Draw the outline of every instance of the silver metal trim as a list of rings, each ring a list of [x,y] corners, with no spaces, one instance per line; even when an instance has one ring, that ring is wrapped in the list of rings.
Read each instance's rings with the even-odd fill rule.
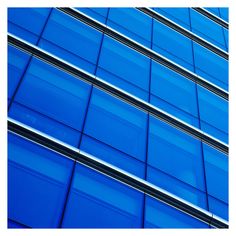
[[[8,131],[46,148],[78,162],[127,185],[167,204],[199,220],[212,225],[218,228],[228,228],[228,222],[197,206],[165,190],[142,179],[130,173],[119,168],[100,159],[74,147],[63,142],[31,127],[13,119],[8,118]]]
[[[150,49],[133,40],[121,33],[92,18],[76,9],[70,8],[57,8],[57,9],[74,18],[101,32],[121,43],[127,46],[141,54],[155,61],[176,72],[183,76],[187,79],[191,80],[202,86],[219,96],[228,101],[228,92],[225,90],[207,80],[200,76],[190,71],[174,62]]]

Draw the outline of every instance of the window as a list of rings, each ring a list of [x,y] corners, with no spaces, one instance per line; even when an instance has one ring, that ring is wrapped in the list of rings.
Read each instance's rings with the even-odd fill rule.
[[[102,23],[105,23],[107,18],[108,10],[108,8],[104,8],[97,7],[93,8],[76,8],[76,9],[93,18]]]
[[[221,18],[224,20],[228,22],[229,18],[228,20],[228,8],[219,8]]]

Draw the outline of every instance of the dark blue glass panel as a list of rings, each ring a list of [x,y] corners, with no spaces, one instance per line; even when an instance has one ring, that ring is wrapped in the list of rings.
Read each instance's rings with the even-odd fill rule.
[[[206,224],[194,218],[189,215],[182,212],[151,197],[147,196],[144,197],[146,197],[145,218],[145,223],[144,227],[147,228],[209,228],[208,224]]]
[[[187,29],[190,29],[189,10],[188,8],[182,8],[184,7],[178,8],[167,8],[163,7],[165,8],[153,8],[153,10],[157,12],[171,20],[176,23]]]
[[[145,46],[150,47],[151,45],[151,33],[152,21],[151,17],[150,17],[145,14],[134,8],[110,8],[107,24],[107,25],[116,30],[122,33]]]
[[[85,127],[85,133],[121,151],[142,161],[146,160],[145,159],[146,151],[146,138],[147,118],[147,114],[126,103],[99,90],[94,88],[89,107]]]
[[[228,204],[226,204],[226,203],[215,198],[209,195],[208,196],[209,210],[214,214],[228,221],[229,216],[228,215]]]
[[[198,86],[199,108],[201,123],[201,128],[202,130],[227,143],[228,141],[228,102],[220,97],[205,89],[200,86]]]
[[[78,10],[95,19],[103,23],[107,22],[106,21],[108,10],[108,8],[103,8],[98,7],[94,8],[75,8]]]
[[[90,137],[86,135],[83,135],[81,143],[80,149],[88,153],[109,163],[137,176],[141,178],[144,178],[145,166],[146,165],[142,162],[108,145]]]
[[[165,173],[162,171],[157,169],[150,166],[148,166],[147,169],[147,181],[148,181],[161,188],[191,203],[207,210],[208,210],[207,205],[206,193],[182,181],[181,181],[174,176],[170,176],[170,175]]]
[[[201,76],[205,79],[222,88],[226,90],[228,90],[228,61],[224,59],[216,54],[201,46],[196,43],[193,42],[194,50],[195,65],[196,69],[196,73]]]
[[[206,7],[205,9],[213,14],[217,16],[219,16],[219,12],[218,8],[210,8]]]
[[[67,186],[72,168],[72,161],[51,151],[12,134],[9,134],[8,139],[8,215],[11,219],[33,228],[51,228],[58,227],[63,208]]]
[[[29,228],[21,224],[16,222],[9,219],[8,220],[8,228]]]
[[[11,99],[13,94],[14,93],[17,86],[21,77],[23,74],[30,57],[28,54],[26,54],[19,50],[11,46],[8,46],[8,99]]]
[[[67,228],[141,228],[143,205],[143,193],[137,191],[100,173],[81,165],[77,164],[76,165],[75,173],[73,179],[72,186],[67,204],[62,226],[62,227]]]
[[[174,30],[157,21],[154,21],[153,36],[153,50],[159,53],[178,64],[185,67],[186,68],[193,71],[193,60],[192,49],[191,40]]]
[[[219,8],[220,12],[220,15],[222,19],[228,22],[229,21],[228,14],[228,8]]]
[[[196,126],[198,126],[198,115],[196,95],[196,85],[191,81],[185,78],[173,71],[155,62],[152,62],[152,69],[151,92],[151,103],[184,121]]]
[[[122,44],[116,41],[109,37],[105,36],[102,47],[98,66],[97,75],[103,79],[134,95],[146,100],[148,99],[149,78],[150,64],[150,59]]]
[[[226,51],[224,37],[222,29],[220,25],[218,24],[217,24],[208,18],[199,13],[192,9],[190,9],[191,19],[192,32],[193,32],[200,36],[208,41]]]
[[[36,43],[38,39],[38,37],[41,33],[43,29],[45,23],[51,9],[49,8],[8,8],[8,30],[9,32],[18,36],[32,43]]]
[[[168,174],[201,190],[205,191],[204,181],[203,174],[204,176],[203,170],[202,155],[201,144],[199,140],[195,139],[190,136],[163,122],[150,116],[150,125],[148,152],[148,164]]]
[[[59,11],[54,9],[51,15],[48,23],[45,29],[39,44],[42,48],[67,61],[89,72],[94,73],[96,65],[102,34],[94,29],[67,15]]]
[[[228,203],[228,157],[224,154],[217,150],[205,144],[203,144],[203,146],[205,165],[206,178],[208,194],[227,203]]]
[[[43,130],[50,130],[49,126],[54,122],[54,129],[58,128],[63,125],[67,126],[77,131],[77,133],[81,130],[87,104],[90,88],[91,85],[85,83],[80,80],[75,78],[68,74],[37,59],[33,58],[33,59],[26,73],[21,86],[15,98],[16,102],[51,119],[51,121],[41,118],[36,113],[28,112],[25,114],[26,118],[20,118],[24,121],[28,119],[27,123]],[[47,122],[40,124],[35,124],[41,121],[39,120]],[[61,125],[56,124],[53,120],[63,124]],[[65,128],[62,132],[62,136],[66,130]],[[18,115],[18,117],[23,116],[23,115]]]

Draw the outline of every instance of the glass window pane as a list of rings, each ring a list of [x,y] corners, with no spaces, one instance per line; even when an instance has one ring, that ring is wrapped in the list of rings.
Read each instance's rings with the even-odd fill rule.
[[[151,197],[147,196],[144,197],[146,197],[145,218],[145,228],[209,228],[208,224],[206,224],[199,220],[174,208]]]
[[[228,210],[228,204],[227,204],[224,202],[220,200],[209,195],[208,194],[209,211],[218,216],[228,221],[229,217],[228,212],[229,208]]]
[[[97,7],[93,8],[75,8],[82,12],[91,17],[103,23],[107,22],[106,21],[107,16],[108,12],[108,8],[104,8]]]
[[[193,71],[193,57],[191,40],[174,30],[157,21],[154,21],[153,36],[153,50],[157,52],[178,64],[188,69]]]
[[[228,41],[229,43],[228,36],[228,30],[224,28],[223,29],[225,40],[225,42],[227,50],[228,50],[229,46],[228,48]]]
[[[219,8],[220,12],[220,15],[222,19],[228,22],[229,21],[228,16],[228,8]]]
[[[198,126],[198,115],[196,95],[196,85],[191,81],[183,77],[179,74],[153,61],[152,62],[152,69],[151,92],[151,103],[184,121],[196,126]]]
[[[102,34],[94,29],[67,15],[59,11],[54,9],[51,15],[47,25],[45,29],[39,44],[42,48],[79,67],[91,73],[94,73],[97,61],[98,54],[102,36]]]
[[[137,191],[98,172],[79,164],[76,164],[75,172],[69,197],[67,204],[62,226],[62,227],[66,228],[141,228],[143,205],[143,193]]]
[[[222,88],[226,90],[228,90],[228,61],[224,59],[216,54],[201,46],[196,43],[193,42],[194,50],[195,65],[196,69],[196,73],[203,77],[205,79]]]
[[[151,33],[152,21],[151,17],[150,17],[145,14],[134,8],[110,8],[107,24],[107,25],[116,30],[122,33],[145,46],[150,47],[151,45]]]
[[[147,118],[147,114],[126,103],[99,90],[94,88],[89,107],[85,127],[85,134],[95,138],[121,151],[142,161],[146,160],[145,159],[146,153],[146,138]]]
[[[203,191],[205,191],[204,180],[202,157],[201,143],[199,140],[195,139],[190,136],[163,122],[150,116],[149,132],[148,159],[148,164],[166,173]]]
[[[90,89],[90,85],[83,82],[60,70],[34,58],[33,59],[26,73],[21,86],[15,98],[15,102],[20,104],[51,119],[51,124],[53,120],[62,124],[78,132],[81,130],[87,104]],[[28,120],[28,123],[34,127],[34,124],[42,121],[39,116],[35,113],[28,112],[28,115],[26,112],[24,120]],[[44,124],[45,123],[35,126],[43,128]],[[44,125],[49,127],[49,123]],[[55,124],[55,129],[59,125]],[[45,130],[49,130],[46,127]],[[62,132],[62,137],[64,136]]]
[[[68,183],[73,163],[72,161],[60,155],[17,136],[10,133],[8,136],[8,199],[8,215],[11,219],[33,228],[51,228],[58,227],[62,212]]]
[[[221,26],[213,21],[194,10],[190,8],[191,20],[192,32],[196,33],[196,34],[224,50],[226,50],[225,45],[223,33]]]
[[[201,121],[201,128],[202,130],[227,143],[228,143],[228,102],[220,97],[205,89],[200,86],[198,86],[199,108],[200,117]]]
[[[8,31],[13,34],[26,40],[32,43],[36,43],[43,29],[43,28],[51,9],[49,8],[8,8]]]
[[[146,100],[148,99],[149,78],[150,66],[150,59],[122,44],[114,40],[110,37],[104,36],[104,38],[99,61],[97,73],[98,76],[112,84],[134,95]]]
[[[211,8],[213,7],[209,8],[207,6],[205,9],[213,14],[217,16],[219,16],[219,12],[218,8]]]

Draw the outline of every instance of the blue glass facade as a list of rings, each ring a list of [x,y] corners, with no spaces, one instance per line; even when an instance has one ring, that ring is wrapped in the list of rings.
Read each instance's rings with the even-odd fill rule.
[[[92,166],[83,163],[55,149],[9,129],[8,138],[8,228],[210,228],[215,227],[213,216],[219,221],[227,224],[228,216],[228,154],[221,146],[228,147],[228,100],[202,84],[180,72],[182,68],[192,75],[205,81],[206,84],[228,94],[228,60],[210,49],[164,23],[136,8],[77,8],[66,10],[62,8],[8,8],[8,32],[11,37],[61,61],[85,74],[90,80],[75,75],[73,71],[52,63],[14,42],[8,43],[8,117],[40,133],[41,137],[49,137],[70,146],[71,150],[83,151],[122,172],[127,176],[132,175],[140,183],[162,189],[171,198],[179,199],[189,209],[194,208],[210,217],[207,221],[169,202],[167,198],[155,197],[139,186],[128,184],[114,175],[107,174],[100,170],[98,162]],[[227,54],[228,46],[228,29],[192,8],[152,8],[151,11],[164,17],[218,48]],[[205,9],[225,21],[229,20],[227,8],[207,8]],[[144,54],[136,48],[142,47],[171,63],[172,67],[167,66],[153,57]],[[162,118],[139,104],[147,104],[169,118]],[[134,98],[135,102],[130,102],[126,99],[121,99],[117,90]],[[114,36],[116,33],[127,39],[127,43]],[[191,134],[186,127],[190,127],[196,134]],[[105,85],[116,89],[106,91]],[[208,142],[203,136],[214,141]],[[101,85],[94,83],[99,79]],[[181,123],[176,125],[172,119]]]

